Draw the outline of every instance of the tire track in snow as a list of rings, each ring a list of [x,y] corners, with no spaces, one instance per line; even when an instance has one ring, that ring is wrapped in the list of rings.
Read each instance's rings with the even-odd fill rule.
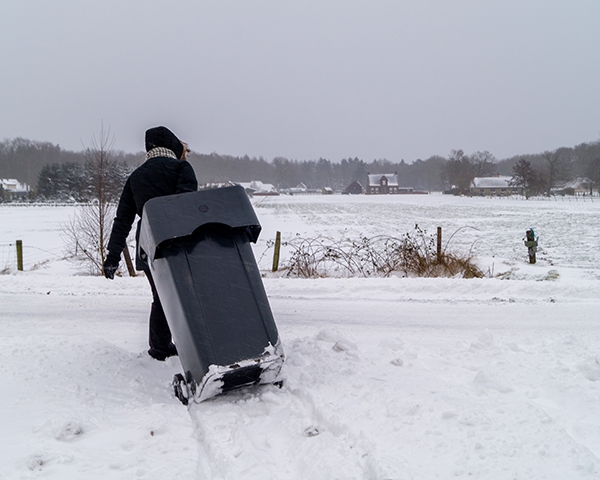
[[[190,407],[190,413],[199,444],[199,473],[203,478],[212,479],[245,478],[250,479],[310,478],[315,479],[363,479],[376,478],[377,467],[345,424],[328,417],[307,393],[284,386],[280,389],[273,386],[265,386],[228,394]]]

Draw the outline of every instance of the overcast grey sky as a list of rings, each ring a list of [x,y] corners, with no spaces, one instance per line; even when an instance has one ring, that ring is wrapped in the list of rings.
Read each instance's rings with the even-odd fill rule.
[[[354,155],[367,161],[383,158],[409,161],[462,148],[467,153],[486,149],[499,158],[575,145],[600,139],[600,0],[453,0],[339,1],[317,0],[278,1],[128,0],[2,0],[0,27],[0,138],[21,137],[60,144],[64,149],[81,150],[105,123],[115,138],[115,148],[131,152],[142,150],[144,129],[163,123],[199,152],[299,159],[327,158],[335,162]]]

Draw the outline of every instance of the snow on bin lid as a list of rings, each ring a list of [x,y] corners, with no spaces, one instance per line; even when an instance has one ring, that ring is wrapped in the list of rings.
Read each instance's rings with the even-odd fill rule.
[[[260,224],[246,193],[241,186],[234,186],[153,198],[146,203],[143,210],[139,243],[140,248],[149,255],[150,261],[154,260],[157,247],[164,241],[190,235],[198,228],[204,225],[212,223],[224,224],[232,228],[240,228],[249,227],[250,240],[255,243],[258,238],[261,228]]]

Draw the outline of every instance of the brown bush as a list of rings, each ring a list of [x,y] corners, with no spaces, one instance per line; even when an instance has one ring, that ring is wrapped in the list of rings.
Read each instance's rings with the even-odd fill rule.
[[[284,263],[281,270],[288,276],[304,278],[332,277],[368,277],[372,276],[387,277],[396,272],[406,276],[427,277],[447,277],[478,278],[484,276],[470,258],[444,252],[438,257],[435,237],[429,235],[416,225],[414,231],[399,238],[388,236],[363,237],[357,241],[348,240],[336,241],[326,237],[320,237],[305,239],[298,237],[291,241],[281,244],[291,249],[290,259]]]

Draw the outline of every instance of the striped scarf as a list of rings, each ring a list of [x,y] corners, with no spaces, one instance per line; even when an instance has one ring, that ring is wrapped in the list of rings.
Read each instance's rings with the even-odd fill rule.
[[[155,147],[146,153],[146,160],[157,157],[165,157],[170,158],[177,159],[176,155],[175,154],[172,150],[162,147]]]

